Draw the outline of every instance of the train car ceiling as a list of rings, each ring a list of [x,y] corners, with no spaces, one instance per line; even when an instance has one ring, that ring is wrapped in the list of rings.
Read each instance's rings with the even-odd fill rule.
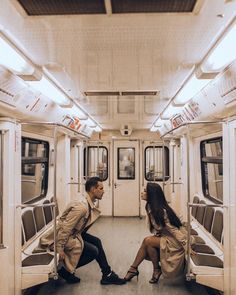
[[[233,115],[228,103],[233,101],[226,92],[233,88],[227,88],[228,80],[235,76],[235,68],[231,65],[230,76],[223,73],[224,67],[233,62],[234,55],[230,55],[222,67],[211,69],[208,62],[212,60],[212,54],[221,42],[228,39],[224,36],[234,29],[236,1],[215,0],[213,6],[211,1],[200,0],[182,1],[129,1],[114,0],[94,1],[46,1],[5,0],[0,2],[0,24],[1,34],[20,55],[33,69],[24,73],[19,73],[10,66],[3,63],[5,57],[0,58],[0,64],[5,67],[1,71],[1,77],[8,74],[6,68],[30,84],[39,84],[48,77],[53,86],[60,90],[65,97],[65,101],[52,103],[58,95],[51,96],[41,89],[38,91],[26,85],[13,93],[14,97],[8,95],[8,86],[1,87],[0,101],[4,102],[0,115],[15,114],[15,118],[27,120],[34,119],[46,121],[50,117],[54,122],[79,129],[87,130],[91,136],[92,131],[111,130],[120,131],[125,124],[133,130],[148,129],[163,134],[181,122],[188,120],[201,120],[208,116],[221,119],[229,111]],[[193,80],[199,84],[194,83],[194,91],[190,94],[185,91]],[[218,94],[223,80],[227,89],[220,98]],[[15,77],[17,86],[23,83]],[[11,81],[11,87],[15,87]]]
[[[107,9],[106,7],[108,4],[105,2],[110,2],[109,4],[112,13],[169,13],[181,13],[186,12],[190,13],[194,10],[197,0],[191,0],[187,1],[183,0],[175,1],[177,0],[166,0],[158,1],[148,0],[144,1],[140,0],[136,0],[135,2],[131,0],[113,0],[109,1],[103,0],[88,0],[90,1],[82,0],[72,1],[62,0],[64,1],[50,0],[46,1],[38,0],[29,1],[25,0],[18,0],[25,10],[28,15],[53,15],[88,14],[105,14]]]

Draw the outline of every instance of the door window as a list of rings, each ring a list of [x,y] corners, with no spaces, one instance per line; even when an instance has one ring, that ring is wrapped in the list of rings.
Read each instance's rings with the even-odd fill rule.
[[[135,149],[133,148],[118,148],[118,174],[117,178],[120,179],[135,179]]]

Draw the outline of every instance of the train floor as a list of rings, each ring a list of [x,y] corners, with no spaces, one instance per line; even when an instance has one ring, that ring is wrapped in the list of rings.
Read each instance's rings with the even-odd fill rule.
[[[52,294],[59,295],[88,295],[123,294],[127,295],[136,294],[154,294],[165,295],[169,294],[176,295],[198,294],[205,295],[209,294],[203,286],[196,283],[194,281],[186,283],[184,277],[173,280],[168,280],[161,277],[158,284],[151,284],[148,282],[152,274],[152,266],[150,261],[144,261],[139,268],[140,273],[138,282],[135,277],[131,282],[121,286],[111,285],[106,286],[100,285],[101,273],[97,263],[94,261],[78,269],[76,275],[80,277],[81,281],[79,284],[71,285],[66,284],[64,280],[60,279],[57,281],[50,281],[40,286],[33,294],[42,295]],[[131,264],[143,238],[149,234],[146,224],[145,219],[133,218],[121,218],[101,217],[88,232],[101,238],[108,258],[109,263],[114,271],[122,277],[123,277]]]

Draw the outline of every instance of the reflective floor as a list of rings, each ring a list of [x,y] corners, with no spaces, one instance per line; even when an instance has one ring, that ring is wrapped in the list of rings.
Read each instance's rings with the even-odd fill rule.
[[[124,295],[135,294],[149,294],[178,295],[197,294],[206,295],[207,293],[204,287],[193,282],[189,283],[185,283],[185,277],[174,280],[168,280],[161,277],[158,284],[151,284],[148,282],[152,274],[152,267],[151,262],[145,261],[140,265],[139,269],[140,273],[138,282],[135,278],[130,282],[122,286],[117,286],[113,285],[105,286],[100,285],[101,273],[97,263],[94,261],[89,264],[78,269],[76,274],[81,278],[81,283],[74,285],[68,285],[61,279],[56,282],[52,281],[42,285],[35,294],[40,295],[54,294],[61,295],[72,295],[76,294],[83,295],[126,294]],[[144,237],[150,235],[144,219],[134,218],[119,218],[101,217],[93,226],[89,231],[92,234],[97,236],[102,239],[103,245],[107,255],[109,263],[114,271],[122,277],[125,275]]]

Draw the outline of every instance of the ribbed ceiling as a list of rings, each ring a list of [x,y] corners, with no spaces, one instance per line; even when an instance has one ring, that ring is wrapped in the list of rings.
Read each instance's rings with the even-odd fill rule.
[[[62,15],[83,14],[104,14],[106,13],[104,1],[102,0],[29,0],[18,0],[25,10],[27,14],[32,16],[41,15]]]
[[[105,0],[29,0],[17,0],[23,7],[28,15],[32,16],[49,15],[61,15],[84,14],[106,14]],[[196,4],[197,0],[111,0],[111,13],[117,14],[128,13],[181,13],[192,12]]]
[[[112,12],[115,13],[169,13],[173,13],[192,12],[197,1],[198,0],[142,0],[111,0],[112,6]]]

